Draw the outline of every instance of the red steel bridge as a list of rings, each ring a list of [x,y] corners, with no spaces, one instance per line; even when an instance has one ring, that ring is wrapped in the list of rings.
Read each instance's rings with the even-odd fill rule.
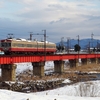
[[[76,67],[78,64],[78,59],[80,58],[82,62],[83,65],[84,63],[84,65],[89,63],[90,61],[94,63],[96,62],[97,64],[97,62],[100,63],[100,56],[99,52],[97,55],[96,53],[92,54],[80,54],[76,53],[78,54],[63,54],[47,55],[8,55],[10,56],[6,55],[0,55],[0,62],[2,73],[1,72],[2,80],[3,81],[15,81],[16,79],[16,70],[15,72],[17,65],[15,63],[31,62],[34,70],[33,69],[33,73],[34,75],[43,76],[45,75],[44,72],[45,61],[54,61],[54,72],[61,73],[65,72],[64,71],[64,60],[69,60],[70,64],[70,67]]]
[[[29,55],[12,55],[14,56],[10,55],[9,56],[5,55],[7,56],[1,55],[0,58],[0,64],[11,64],[15,63],[30,62],[36,62],[51,61],[55,61],[59,60],[57,61],[63,60],[67,60],[80,59],[78,58],[82,59],[95,58],[100,58],[100,54],[58,54],[54,55],[45,55],[47,56],[43,55],[33,55],[35,56]]]

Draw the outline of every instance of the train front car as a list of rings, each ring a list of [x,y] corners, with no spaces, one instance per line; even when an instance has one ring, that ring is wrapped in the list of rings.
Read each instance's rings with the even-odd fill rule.
[[[4,54],[10,54],[11,45],[11,41],[13,40],[10,39],[4,39],[0,41],[0,49],[3,53],[4,51]]]

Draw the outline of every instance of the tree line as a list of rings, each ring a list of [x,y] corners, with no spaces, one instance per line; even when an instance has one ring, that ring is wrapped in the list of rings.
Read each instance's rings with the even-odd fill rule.
[[[62,51],[66,50],[66,47],[64,45],[60,45],[60,43],[57,47],[57,51]],[[74,46],[74,51],[76,52],[81,50],[81,49],[80,45],[76,44]]]

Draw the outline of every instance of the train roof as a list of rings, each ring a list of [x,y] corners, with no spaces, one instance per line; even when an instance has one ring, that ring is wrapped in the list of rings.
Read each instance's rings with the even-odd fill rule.
[[[6,39],[0,40],[2,42],[10,41],[8,42],[13,41],[23,41],[26,42],[24,41],[29,42],[33,42],[44,43],[44,41],[31,40],[27,40],[22,38],[8,38]],[[46,43],[54,44],[56,43],[46,41]]]
[[[0,41],[4,42],[2,41],[29,41],[31,40],[27,40],[22,38],[6,38],[8,39],[4,39],[0,40]]]

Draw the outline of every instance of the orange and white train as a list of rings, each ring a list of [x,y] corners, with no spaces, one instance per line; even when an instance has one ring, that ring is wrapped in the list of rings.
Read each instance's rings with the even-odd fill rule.
[[[0,41],[0,50],[4,52],[4,54],[8,55],[13,54],[29,54],[27,55],[32,54],[36,54],[34,55],[39,54],[54,54],[55,51],[56,53],[56,44],[55,43],[44,41],[46,42],[42,41],[38,41],[34,40],[34,41],[18,38],[19,39],[10,38],[6,38],[8,39],[4,39]]]

